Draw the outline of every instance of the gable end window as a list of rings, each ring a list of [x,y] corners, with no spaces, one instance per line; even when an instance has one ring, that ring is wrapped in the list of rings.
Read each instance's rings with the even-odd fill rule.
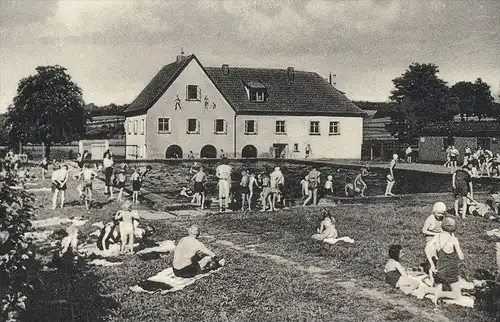
[[[285,121],[276,121],[276,123],[275,134],[279,134],[282,135],[286,134],[286,132]]]
[[[329,134],[332,135],[338,135],[340,134],[340,130],[339,123],[340,122],[332,121],[329,124]]]
[[[245,134],[249,135],[253,134],[257,134],[257,122],[254,120],[245,120]]]
[[[186,122],[187,133],[190,134],[199,134],[200,132],[200,122],[196,119],[187,119]]]
[[[309,133],[311,135],[320,135],[319,121],[312,121],[310,122]]]
[[[217,134],[227,134],[227,124],[226,120],[222,119],[218,119],[214,120],[214,133]]]
[[[186,88],[186,100],[191,101],[201,101],[201,90],[199,86],[197,85],[187,85]]]
[[[158,118],[158,133],[170,133],[170,119],[168,118]]]

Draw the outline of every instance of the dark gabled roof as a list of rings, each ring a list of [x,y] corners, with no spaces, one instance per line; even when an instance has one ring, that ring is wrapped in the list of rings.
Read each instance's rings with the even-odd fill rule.
[[[454,122],[450,128],[449,123],[437,123],[426,125],[423,129],[421,136],[443,136],[466,137],[500,137],[500,122],[496,121],[470,121],[468,122]]]
[[[165,92],[172,83],[194,57],[194,55],[189,55],[184,59],[164,66],[149,83],[138,96],[123,112],[124,115],[129,115],[145,113],[149,108],[153,106],[156,102]]]
[[[364,112],[349,100],[339,91],[333,87],[325,80],[316,73],[299,71],[294,71],[294,81],[288,81],[288,69],[269,69],[241,68],[229,67],[229,75],[223,74],[222,68],[204,68],[208,74],[238,114],[310,115],[330,115],[363,116]],[[267,90],[267,96],[265,102],[250,102],[243,83],[262,84]]]
[[[186,59],[164,66],[139,95],[122,114],[129,115],[135,115],[144,113],[153,106],[192,59],[196,60],[224,97],[238,114],[291,115],[363,116],[365,113],[349,100],[339,91],[333,87],[316,73],[299,71],[294,71],[294,81],[288,81],[288,70],[284,69],[229,68],[229,75],[223,74],[222,68],[204,68],[194,55],[190,55]],[[265,102],[253,102],[249,100],[245,89],[246,85],[259,88],[265,88],[267,93]]]

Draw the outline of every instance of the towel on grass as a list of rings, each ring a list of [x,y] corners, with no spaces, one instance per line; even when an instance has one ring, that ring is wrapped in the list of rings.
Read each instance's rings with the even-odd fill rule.
[[[122,262],[112,262],[105,259],[95,259],[88,263],[90,264],[90,265],[107,267],[112,266],[117,266],[122,264]]]
[[[159,212],[143,211],[139,211],[139,216],[141,219],[152,220],[160,220],[176,218],[176,216],[170,213],[166,212]]]
[[[75,225],[76,226],[80,226],[84,225],[87,221],[88,220],[82,220],[78,218],[75,218],[71,219],[67,217],[52,217],[50,218],[38,220],[32,220],[31,223],[33,228],[42,228],[46,227],[59,225],[67,223],[71,223]]]
[[[41,187],[37,188],[32,188],[26,189],[26,192],[47,192],[51,191],[51,188],[45,187]]]
[[[129,288],[132,292],[144,292],[150,294],[157,293],[164,294],[178,291],[183,289],[187,286],[193,284],[197,280],[219,271],[223,268],[219,267],[218,269],[202,274],[197,275],[191,278],[183,278],[175,276],[173,272],[173,268],[169,267],[156,275],[136,285]]]
[[[461,299],[456,300],[448,299],[440,299],[446,304],[453,304],[471,308],[474,306],[474,298],[469,296],[462,295]],[[428,286],[432,286],[432,282],[427,274],[421,274],[415,277],[412,273],[412,277],[417,279]],[[474,289],[475,283],[469,282],[463,279],[459,279],[461,289],[469,290]],[[418,294],[418,290],[413,290],[410,294],[416,297]],[[426,294],[425,298],[432,300],[434,296],[431,294]]]
[[[345,236],[346,237],[334,238],[326,238],[322,241],[324,242],[332,245],[338,243],[336,242],[342,241],[348,243],[354,243],[354,240],[352,238]]]

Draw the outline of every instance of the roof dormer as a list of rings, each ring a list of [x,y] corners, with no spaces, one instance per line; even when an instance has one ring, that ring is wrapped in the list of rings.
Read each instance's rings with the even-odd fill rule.
[[[259,81],[246,81],[248,82],[244,82],[244,84],[248,99],[252,102],[265,102],[267,98],[267,87]]]

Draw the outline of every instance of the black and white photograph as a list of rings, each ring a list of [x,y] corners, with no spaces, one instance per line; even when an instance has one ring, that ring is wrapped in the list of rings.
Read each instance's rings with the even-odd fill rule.
[[[500,322],[500,0],[0,0],[0,320],[9,322],[314,321]]]

